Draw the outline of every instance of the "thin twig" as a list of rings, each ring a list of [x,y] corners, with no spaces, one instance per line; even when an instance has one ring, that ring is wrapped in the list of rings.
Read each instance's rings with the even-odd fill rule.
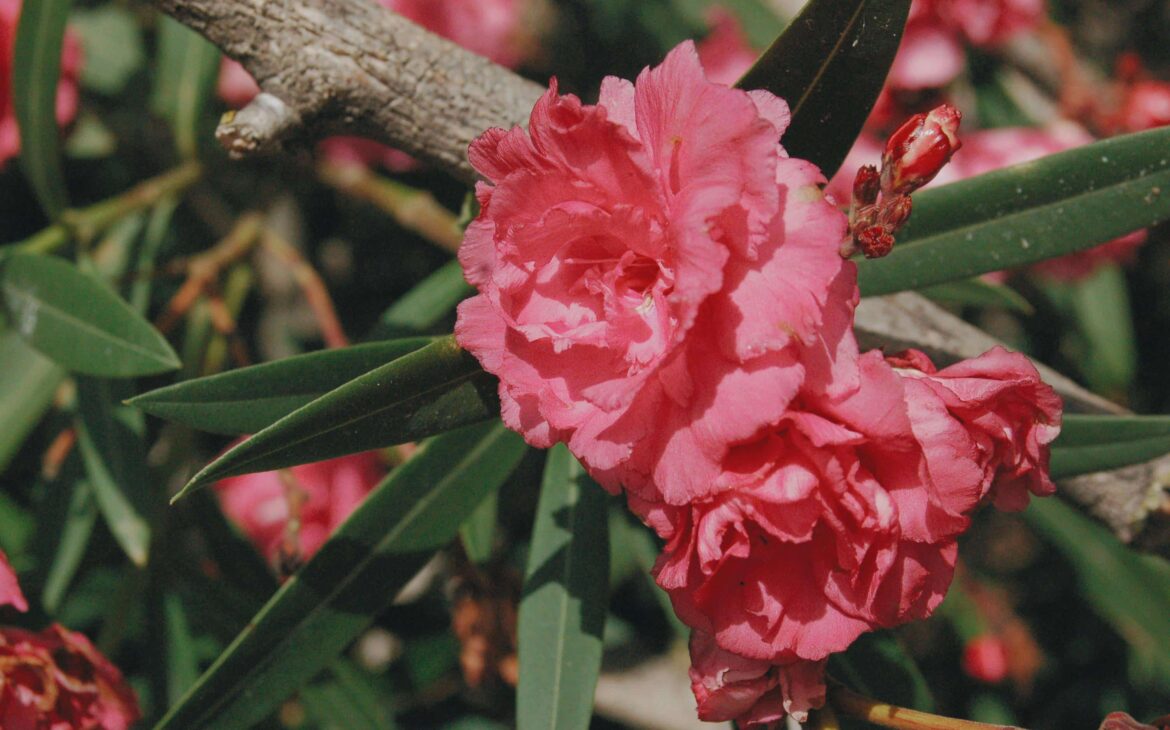
[[[990,724],[942,716],[889,704],[858,694],[829,679],[828,703],[839,713],[885,727],[894,728],[898,730],[1021,730],[1014,726]]]
[[[333,348],[346,347],[350,342],[345,334],[331,297],[322,278],[294,246],[270,227],[264,229],[260,244],[289,266],[294,278],[305,294],[306,300],[316,319],[323,339],[328,347]]]

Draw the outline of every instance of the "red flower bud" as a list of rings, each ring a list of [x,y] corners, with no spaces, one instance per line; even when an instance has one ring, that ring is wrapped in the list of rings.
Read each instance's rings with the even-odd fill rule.
[[[855,233],[855,242],[866,258],[878,258],[886,256],[892,251],[895,241],[893,236],[884,226],[876,225],[862,228]]]
[[[986,634],[976,637],[967,643],[962,658],[963,670],[970,676],[980,681],[991,684],[1000,682],[1007,676],[1009,668],[1009,659],[1006,646],[1002,640],[996,636]]]
[[[867,205],[876,204],[881,185],[878,169],[873,165],[865,165],[858,170],[853,184],[852,197],[852,206],[855,210]]]
[[[910,193],[931,181],[961,146],[957,133],[961,118],[960,111],[947,104],[943,104],[927,113],[915,115],[898,129],[888,140],[882,159],[882,192],[887,196]]]
[[[878,220],[892,233],[901,228],[910,217],[912,206],[911,196],[906,195],[899,195],[883,203]]]

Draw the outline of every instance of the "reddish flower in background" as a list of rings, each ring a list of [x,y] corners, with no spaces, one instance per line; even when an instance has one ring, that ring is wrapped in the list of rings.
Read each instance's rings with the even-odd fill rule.
[[[16,575],[8,562],[6,555],[0,550],[0,607],[7,605],[12,606],[22,612],[28,610],[28,604],[20,589]]]
[[[0,167],[20,153],[19,133],[11,99],[15,36],[23,0],[0,0]],[[64,41],[61,66],[61,78],[57,87],[56,110],[58,124],[64,126],[70,123],[76,115],[79,104],[78,79],[82,63],[82,51],[79,41],[72,33],[67,32]]]
[[[386,473],[386,466],[377,452],[365,452],[315,463],[296,466],[287,470],[247,474],[222,480],[214,486],[225,514],[237,524],[269,560],[275,560],[295,547],[295,557],[306,559],[316,552],[332,533],[353,511]],[[291,534],[289,528],[290,512],[299,510],[299,523]],[[292,546],[285,544],[295,534],[298,541]]]
[[[961,662],[964,672],[971,677],[985,683],[994,684],[1003,681],[1009,674],[1009,657],[1007,648],[1003,640],[996,635],[985,634],[976,637],[969,641],[964,648]]]
[[[697,46],[697,51],[706,76],[710,81],[731,86],[754,64],[760,53],[752,48],[736,16],[728,10],[720,6],[713,6],[708,14],[710,32]]]
[[[0,727],[12,730],[128,730],[141,716],[136,697],[119,670],[97,651],[85,636],[55,624],[38,634],[11,628],[0,628]]]
[[[1170,124],[1170,83],[1158,80],[1139,80],[1125,87],[1119,109],[1106,121],[1106,125],[1112,133],[1143,131],[1164,126]]]
[[[765,92],[745,92],[706,81],[692,43],[672,50],[661,66],[642,72],[635,85],[609,76],[603,83],[599,105],[589,106],[552,88],[533,109],[529,129],[489,130],[470,146],[470,160],[490,182],[477,186],[482,212],[469,228],[459,254],[467,278],[481,293],[460,305],[455,337],[499,378],[504,421],[538,447],[563,440],[608,488],[623,486],[645,498],[681,504],[713,492],[728,446],[779,420],[804,378],[803,349],[825,353],[851,341],[852,270],[835,252],[845,230],[845,217],[823,200],[818,184],[824,180],[812,164],[786,157],[777,140],[789,121],[786,103]]]
[[[697,630],[692,632],[690,644],[692,690],[696,698],[699,719],[710,722],[735,721],[740,728],[767,727],[789,715],[799,722],[806,722],[809,710],[821,707],[825,702],[826,688],[824,681],[825,662],[799,661],[781,665],[746,658],[719,648],[710,634]]]

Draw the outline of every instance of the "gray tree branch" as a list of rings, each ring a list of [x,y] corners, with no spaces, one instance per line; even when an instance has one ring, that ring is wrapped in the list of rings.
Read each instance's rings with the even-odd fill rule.
[[[477,178],[466,157],[468,143],[485,129],[523,124],[543,88],[424,30],[368,0],[152,0],[157,7],[197,31],[245,66],[265,92],[246,108],[227,117],[216,134],[232,153],[239,156],[310,142],[330,134],[356,134],[387,142],[470,183]],[[1162,551],[1170,544],[1170,459],[1061,482],[1061,494],[1110,527],[1122,540]],[[997,343],[994,339],[916,294],[908,293],[863,301],[857,320],[858,335],[867,346],[884,346],[891,350],[918,347],[943,363],[978,355]],[[1064,396],[1069,412],[1124,412],[1120,408],[1088,392],[1052,370],[1043,367],[1044,377]]]

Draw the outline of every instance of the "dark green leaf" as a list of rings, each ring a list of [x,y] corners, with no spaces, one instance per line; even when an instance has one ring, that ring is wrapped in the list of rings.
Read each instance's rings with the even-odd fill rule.
[[[199,676],[198,667],[198,653],[181,597],[176,593],[167,593],[163,599],[163,608],[166,637],[167,693],[169,703],[177,702],[195,682]]]
[[[1084,341],[1084,357],[1079,361],[1091,388],[1097,392],[1108,393],[1124,392],[1134,378],[1138,356],[1128,289],[1124,273],[1117,264],[1101,265],[1086,279],[1070,283],[1072,308],[1079,333]]]
[[[965,306],[986,307],[997,307],[1023,314],[1032,314],[1034,309],[1026,299],[1012,288],[1001,284],[994,284],[978,278],[974,278],[941,284],[920,289],[919,293],[934,301]]]
[[[178,151],[185,158],[194,158],[198,152],[199,125],[217,77],[220,61],[220,54],[217,48],[198,34],[170,17],[163,17],[159,24],[159,44],[156,76],[151,104],[152,110],[170,123],[174,134]]]
[[[82,8],[71,15],[71,26],[80,38],[85,60],[81,74],[81,82],[86,88],[105,94],[117,94],[123,90],[135,72],[141,68],[145,60],[145,51],[138,23],[132,12],[123,7],[109,4],[94,8]]]
[[[119,404],[125,392],[124,383],[88,378],[78,378],[78,446],[88,479],[99,507],[111,532],[128,557],[139,567],[146,565],[151,534],[147,518],[149,477],[146,467],[146,450],[142,440],[141,414]]]
[[[392,473],[361,505],[301,571],[288,580],[187,695],[162,721],[157,728],[248,728],[271,713],[287,697],[323,670],[391,602],[396,594],[439,549],[454,539],[459,526],[489,492],[498,487],[519,461],[525,449],[522,439],[497,422],[467,427],[427,442],[412,459]]]
[[[887,630],[862,634],[845,652],[831,655],[829,662],[829,673],[859,693],[890,703],[925,711],[933,711],[934,701],[924,676],[913,659],[905,651],[895,636]]]
[[[300,697],[309,715],[321,730],[392,730],[395,726],[392,716],[384,708],[376,690],[363,673],[348,662],[338,661],[333,664],[331,673],[324,680],[307,685],[301,690]]]
[[[461,265],[454,259],[424,279],[383,313],[373,337],[397,336],[430,332],[440,322],[447,317],[459,302],[475,291],[464,279]]]
[[[879,95],[901,39],[911,0],[811,0],[735,86],[747,89],[765,89],[789,102],[793,118],[782,143],[790,155],[812,161],[831,179],[852,146]]]
[[[1170,416],[1124,416],[1073,415],[1064,415],[1061,435],[1053,446],[1050,472],[1053,478],[1065,478],[1082,474],[1114,469],[1151,460],[1170,452]]]
[[[65,371],[55,364],[27,346],[15,332],[4,330],[0,335],[0,372],[5,374],[0,380],[0,412],[4,418],[4,427],[0,429],[0,472],[3,472],[32,429],[38,424],[51,403],[55,392],[65,377]]]
[[[605,492],[584,474],[584,470],[562,443],[549,450],[529,555],[524,588],[519,614],[519,646],[520,678],[517,697],[518,728],[589,728],[594,692],[600,668],[606,611],[608,603],[608,527]]]
[[[58,85],[65,27],[72,0],[37,0],[22,4],[15,43],[12,83],[12,101],[20,134],[22,166],[43,209],[50,218],[57,219],[68,205],[63,172],[61,167],[59,133],[56,110]]]
[[[1170,689],[1170,613],[1165,609],[1170,595],[1170,583],[1162,560],[1143,556],[1122,544],[1107,530],[1057,499],[1035,499],[1024,513],[1025,519],[1066,556],[1076,571],[1082,585],[1080,593],[1129,645],[1144,683]]]
[[[175,384],[140,395],[129,402],[147,413],[209,432],[235,435],[257,433],[293,412],[352,380],[430,343],[431,338],[413,338],[365,344],[341,349],[320,351]]]
[[[858,262],[859,283],[863,297],[928,286],[1011,268],[1082,250],[1170,218],[1170,129],[1165,128],[1117,137],[915,194],[913,215],[890,256]]]
[[[222,455],[194,476],[175,499],[189,491],[228,476],[276,469],[416,440],[495,416],[499,411],[495,380],[482,371],[473,357],[459,348],[452,337],[447,337],[360,376],[295,411]]]
[[[62,366],[79,373],[110,377],[128,377],[163,372],[177,368],[180,362],[164,338],[125,302],[98,280],[79,271],[65,260],[49,256],[15,254],[6,258],[0,270],[0,294],[12,326],[29,344]]]
[[[48,497],[37,512],[38,537],[41,548],[40,555],[44,562],[41,595],[41,602],[46,611],[52,614],[56,612],[86,552],[99,512],[89,483],[73,475],[68,466],[63,478],[50,485]]]
[[[487,496],[463,524],[460,529],[460,535],[464,550],[470,560],[477,564],[483,564],[491,559],[495,542],[498,511],[498,494],[494,493]]]

